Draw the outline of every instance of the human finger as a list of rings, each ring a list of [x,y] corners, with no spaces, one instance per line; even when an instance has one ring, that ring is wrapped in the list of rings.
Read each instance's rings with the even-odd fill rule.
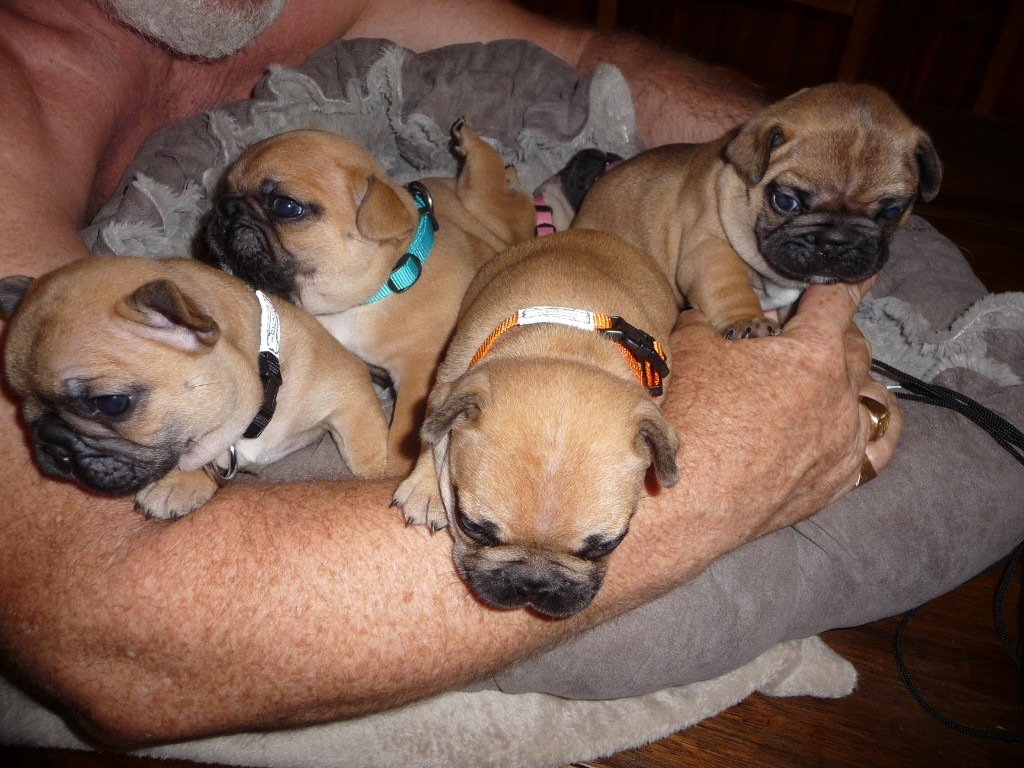
[[[838,283],[831,285],[810,285],[801,299],[796,312],[785,326],[786,334],[795,333],[799,335],[809,332],[816,335],[823,331],[831,331],[837,339],[844,333],[855,314],[860,301],[874,282],[873,278],[860,283]]]
[[[858,484],[862,485],[884,470],[894,454],[903,430],[903,417],[894,393],[878,382],[870,378],[861,388],[859,397],[860,407],[860,431],[858,443],[864,443],[864,458],[867,463],[863,465]]]
[[[856,323],[851,321],[848,325],[845,339],[847,368],[852,386],[859,389],[862,383],[870,378],[872,355],[872,350],[870,342],[864,335]]]

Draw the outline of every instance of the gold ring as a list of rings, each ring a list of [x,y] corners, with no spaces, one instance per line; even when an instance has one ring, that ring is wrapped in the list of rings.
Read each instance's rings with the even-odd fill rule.
[[[885,405],[878,401],[862,394],[859,398],[860,404],[864,406],[869,414],[871,422],[871,433],[867,442],[874,442],[880,439],[886,432],[889,425],[891,415],[890,411]]]
[[[876,478],[877,476],[877,471],[867,454],[865,454],[857,481],[854,487],[858,487]]]

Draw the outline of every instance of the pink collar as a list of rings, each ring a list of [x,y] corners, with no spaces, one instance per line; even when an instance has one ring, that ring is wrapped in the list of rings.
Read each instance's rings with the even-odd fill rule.
[[[552,208],[547,205],[543,195],[534,193],[533,198],[536,215],[536,222],[535,233],[537,237],[550,235],[557,231],[553,221],[553,215]]]

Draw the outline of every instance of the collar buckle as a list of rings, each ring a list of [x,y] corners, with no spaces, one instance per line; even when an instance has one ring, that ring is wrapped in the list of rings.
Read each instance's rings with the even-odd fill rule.
[[[650,363],[661,376],[668,376],[669,369],[664,359],[658,351],[658,344],[654,338],[644,331],[630,324],[618,316],[611,316],[612,323],[610,328],[603,330],[604,334],[613,340],[627,348],[635,356]]]
[[[422,273],[423,262],[416,254],[406,252],[395,264],[386,283],[391,292],[396,294],[405,292],[417,281]]]
[[[619,316],[610,316],[609,328],[601,329],[601,333],[618,344],[630,353],[639,365],[638,373],[644,385],[652,396],[657,397],[663,395],[663,378],[669,374],[669,369],[659,343],[651,335],[627,322]]]

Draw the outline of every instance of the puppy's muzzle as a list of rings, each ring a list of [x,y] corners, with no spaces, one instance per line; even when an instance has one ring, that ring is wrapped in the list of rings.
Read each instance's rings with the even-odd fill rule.
[[[473,592],[486,603],[494,607],[504,609],[515,609],[528,606],[540,613],[553,618],[564,618],[579,612],[589,605],[603,581],[603,572],[596,572],[588,577],[572,574],[553,564],[518,563],[498,564],[481,562],[474,565],[464,565],[460,569]]]
[[[758,237],[760,250],[771,267],[785,277],[812,283],[856,282],[865,279],[879,271],[888,258],[888,247],[879,230],[874,228],[826,224],[802,226],[785,226]]]
[[[177,457],[166,451],[153,451],[139,448],[125,441],[122,450],[86,438],[78,434],[59,415],[47,413],[33,423],[31,430],[37,461],[42,471],[54,479],[75,481],[89,489],[106,495],[121,495],[133,493],[167,474],[177,464]]]
[[[243,196],[225,196],[218,201],[215,212],[207,225],[204,235],[206,245],[213,262],[222,269],[244,280],[257,289],[293,300],[297,297],[297,268],[293,259],[280,257],[272,242],[272,235],[264,228],[271,226],[260,223],[247,208]]]

